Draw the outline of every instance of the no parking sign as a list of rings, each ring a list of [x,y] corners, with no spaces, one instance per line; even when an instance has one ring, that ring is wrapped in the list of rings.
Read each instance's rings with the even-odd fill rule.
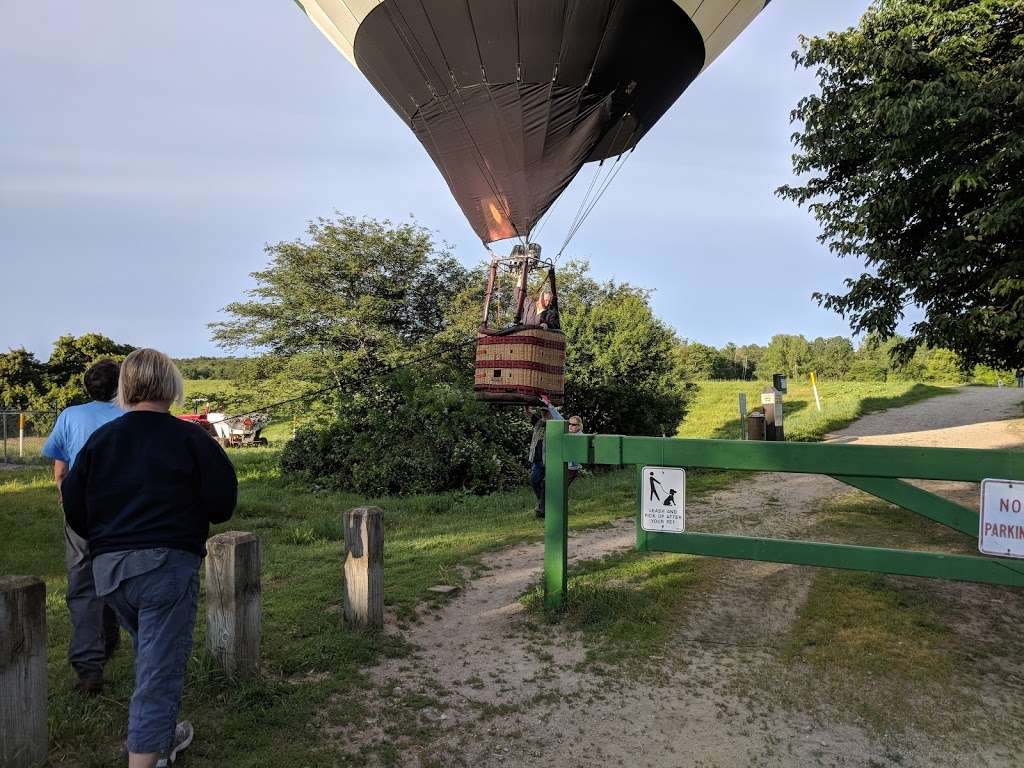
[[[1024,558],[1024,482],[993,479],[984,479],[981,485],[981,511],[979,533],[979,551],[985,554],[1016,558]]]

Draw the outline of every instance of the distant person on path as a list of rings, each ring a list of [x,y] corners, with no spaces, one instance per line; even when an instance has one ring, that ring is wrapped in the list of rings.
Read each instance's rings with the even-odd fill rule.
[[[530,476],[530,484],[536,498],[535,515],[538,519],[543,519],[545,515],[544,482],[545,471],[544,462],[544,442],[547,418],[539,411],[531,410],[530,416],[533,429],[528,459],[531,465]]]
[[[153,349],[139,349],[128,355],[122,366],[117,401],[128,413],[97,430],[86,443],[62,486],[67,523],[89,543],[97,594],[110,602],[122,626],[130,632],[135,645],[135,687],[128,709],[128,768],[152,768],[169,763],[193,740],[191,723],[177,723],[187,662],[191,652],[199,586],[199,574],[210,524],[230,519],[238,497],[235,470],[221,447],[202,428],[170,415],[171,402],[183,402],[183,377],[168,356]]]
[[[565,420],[563,416],[553,404],[548,396],[542,394],[541,399],[547,408],[550,418],[559,421]],[[580,416],[574,415],[569,417],[567,424],[568,432],[572,434],[576,434],[581,432],[583,427],[583,422]],[[576,478],[582,467],[578,462],[571,461],[567,463],[568,477],[568,483],[571,484]]]
[[[93,580],[92,562],[86,541],[72,530],[65,521],[64,528],[67,587],[66,597],[71,625],[68,659],[79,678],[75,688],[89,695],[100,694],[103,683],[103,668],[119,644],[119,630],[114,612],[97,596]],[[42,449],[42,454],[54,461],[54,478],[60,500],[62,483],[80,451],[95,430],[122,415],[121,409],[112,402],[117,392],[119,365],[112,360],[104,359],[93,364],[84,373],[84,386],[92,402],[67,408],[60,413],[53,429]]]
[[[649,501],[652,500],[662,501],[655,487],[656,485],[661,488],[662,492],[664,492],[664,486],[655,477],[653,472],[649,473],[650,490]]]
[[[539,519],[545,518],[545,482],[544,443],[547,419],[565,420],[547,396],[540,396],[547,409],[547,415],[532,411],[531,417],[534,427],[530,450],[530,461],[531,465],[530,482],[536,498],[535,516]],[[570,433],[577,433],[581,431],[583,426],[582,419],[576,415],[569,418],[568,427]],[[576,478],[582,466],[575,462],[568,462],[567,467],[569,485]]]
[[[1024,388],[1024,369],[1018,368],[1015,373],[1016,383],[1017,388]]]

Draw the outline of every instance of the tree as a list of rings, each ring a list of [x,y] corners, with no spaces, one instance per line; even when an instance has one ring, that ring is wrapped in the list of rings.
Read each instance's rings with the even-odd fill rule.
[[[763,377],[768,377],[777,372],[784,373],[793,378],[810,371],[811,352],[809,342],[801,335],[778,334],[773,336],[763,355],[759,368],[759,374]]]
[[[924,380],[946,383],[961,383],[967,380],[961,360],[957,354],[947,349],[927,349],[924,364]]]
[[[765,348],[757,344],[749,344],[738,347],[737,352],[737,363],[740,377],[746,379],[751,379],[756,377],[759,373],[758,368],[765,352]]]
[[[10,349],[7,353],[0,353],[0,407],[24,409],[31,408],[47,390],[46,367],[36,359],[35,355],[23,348]]]
[[[573,275],[571,267],[562,281],[569,289],[561,322],[566,339],[566,413],[582,415],[587,432],[648,435],[673,434],[685,415],[688,390],[678,375],[673,354],[676,343],[675,333],[653,314],[646,291],[624,284],[606,283],[600,286],[585,275],[586,265],[575,265],[582,273]]]
[[[715,348],[695,341],[684,340],[675,347],[676,364],[681,376],[688,381],[695,381],[708,380],[715,377],[719,354]]]
[[[54,408],[60,410],[69,406],[88,402],[90,398],[84,387],[83,375],[87,368],[100,359],[112,359],[119,362],[136,347],[119,343],[100,333],[90,332],[77,337],[70,335],[63,335],[56,340],[46,365],[48,386],[45,396],[46,409]]]
[[[779,187],[778,194],[808,207],[823,228],[819,239],[840,257],[862,258],[869,270],[847,281],[845,294],[814,294],[820,303],[848,318],[854,331],[892,337],[908,305],[920,307],[924,315],[894,352],[907,362],[919,346],[945,347],[957,353],[967,370],[978,362],[1011,369],[1024,361],[1024,7],[1020,0],[875,0],[856,28],[803,40],[794,55],[797,65],[816,71],[821,93],[801,98],[791,117],[802,125],[795,135],[794,169],[804,183]]]
[[[120,361],[136,348],[131,345],[118,343],[100,333],[90,332],[77,337],[69,334],[59,337],[55,342],[47,363],[48,378],[55,387],[63,387],[71,383],[81,384],[80,378],[87,368],[98,360],[106,358]]]
[[[437,247],[429,232],[413,224],[397,224],[340,216],[310,224],[308,239],[269,246],[270,266],[253,274],[256,284],[246,300],[227,305],[228,319],[211,324],[215,341],[225,347],[263,353],[242,362],[239,379],[250,402],[298,397],[311,389],[332,387],[331,391],[295,403],[311,425],[281,458],[284,470],[313,475],[362,492],[461,489],[485,491],[522,478],[530,430],[522,409],[499,409],[473,400],[473,342],[480,320],[486,270],[462,268],[446,247]],[[590,430],[635,434],[673,434],[684,414],[688,391],[673,366],[674,333],[653,315],[646,292],[628,285],[602,284],[590,277],[586,263],[561,266],[558,284],[561,321],[567,344],[565,414],[581,414]]]
[[[215,342],[226,349],[256,349],[284,363],[299,363],[289,373],[308,381],[337,384],[360,371],[368,371],[435,337],[444,327],[448,295],[462,290],[469,274],[444,247],[437,247],[429,231],[413,223],[398,224],[338,215],[332,220],[322,218],[308,225],[309,241],[281,242],[264,248],[272,263],[265,269],[252,273],[257,286],[247,292],[250,300],[230,303],[224,310],[231,318],[210,324]]]
[[[839,379],[844,377],[848,372],[854,356],[854,349],[851,341],[844,337],[836,336],[828,338],[818,337],[811,342],[809,367],[820,377],[825,378]]]

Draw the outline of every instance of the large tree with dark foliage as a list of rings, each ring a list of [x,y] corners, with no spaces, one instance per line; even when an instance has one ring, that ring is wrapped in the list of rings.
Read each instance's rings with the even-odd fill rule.
[[[875,0],[856,28],[803,40],[793,57],[798,65],[815,71],[821,92],[801,99],[791,117],[802,125],[795,135],[794,169],[803,183],[780,187],[779,194],[809,208],[823,228],[820,238],[836,255],[862,258],[867,271],[846,281],[846,293],[815,295],[820,302],[848,318],[854,331],[892,336],[908,305],[921,307],[924,316],[894,351],[908,360],[918,346],[946,347],[960,354],[965,369],[979,362],[1006,369],[1024,365],[1024,4],[1017,0]]]

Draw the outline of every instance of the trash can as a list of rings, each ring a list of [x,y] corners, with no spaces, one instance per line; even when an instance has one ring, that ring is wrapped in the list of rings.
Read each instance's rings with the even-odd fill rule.
[[[765,417],[764,412],[758,409],[749,413],[747,417],[747,439],[763,441],[765,438]]]

